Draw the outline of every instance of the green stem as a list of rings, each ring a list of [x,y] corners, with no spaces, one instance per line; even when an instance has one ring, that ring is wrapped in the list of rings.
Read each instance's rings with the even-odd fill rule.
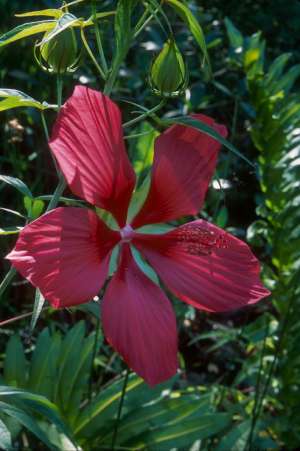
[[[101,318],[97,317],[96,331],[92,354],[91,361],[90,373],[89,384],[89,392],[88,396],[89,402],[91,401],[92,393],[92,380],[93,366],[94,362],[97,352],[97,345],[99,337],[100,329],[100,319]]]
[[[57,74],[57,99],[58,111],[59,111],[62,105],[62,93],[63,83],[62,78],[60,74]]]
[[[59,177],[59,181],[57,186],[50,201],[46,210],[47,212],[51,210],[56,207],[63,192],[66,187],[66,183],[62,174],[60,172]]]
[[[151,116],[153,114],[163,107],[165,103],[165,100],[162,100],[160,103],[151,109],[146,111],[146,112],[136,118],[129,121],[123,124],[123,126],[124,128],[130,126],[131,126],[141,121],[147,117]]]
[[[110,96],[115,82],[119,71],[120,66],[121,66],[122,61],[121,59],[118,61],[116,61],[108,78],[104,88],[103,93],[108,96]]]
[[[0,296],[1,296],[13,279],[16,274],[17,271],[16,270],[12,265],[11,267],[2,281],[0,285]]]
[[[55,160],[54,161],[55,167],[57,172],[59,181],[57,186],[49,203],[47,207],[46,212],[50,211],[56,207],[63,192],[66,187],[66,183],[64,179],[63,174],[60,172]],[[35,296],[33,312],[31,320],[30,328],[31,334],[34,329],[36,324],[44,305],[45,300],[38,287],[35,292]],[[57,97],[58,113],[61,108],[62,104],[63,79],[60,74],[57,74]],[[45,134],[47,141],[49,140],[49,134],[47,124],[43,113],[41,116]]]
[[[120,401],[119,403],[117,417],[113,434],[111,450],[114,451],[116,442],[119,425],[121,417],[122,409],[127,386],[130,369],[128,368],[127,368],[124,379],[122,391]]]
[[[97,15],[96,17],[97,12],[96,9],[95,0],[92,3],[92,12],[93,16],[94,26],[96,37],[96,41],[99,53],[100,60],[102,65],[105,76],[105,79],[108,71],[108,67],[103,49],[101,38],[101,36],[97,20]]]
[[[82,41],[85,47],[87,52],[95,66],[100,75],[103,80],[106,80],[106,76],[102,69],[96,60],[90,47],[86,39],[83,28],[82,27],[80,31],[81,35]]]
[[[47,123],[45,117],[44,111],[42,109],[41,111],[41,119],[42,123],[45,136],[47,140],[48,142],[49,140],[49,133]]]

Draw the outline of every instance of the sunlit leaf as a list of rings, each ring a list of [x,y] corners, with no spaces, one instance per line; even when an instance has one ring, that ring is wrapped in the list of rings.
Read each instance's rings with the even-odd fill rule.
[[[63,11],[59,9],[45,9],[43,10],[33,11],[22,13],[18,13],[14,15],[17,17],[26,17],[43,16],[47,16],[51,17],[58,18],[63,14]]]
[[[55,27],[56,21],[54,20],[47,20],[43,21],[39,21],[27,23],[18,26],[6,33],[0,36],[0,47],[29,36],[44,32],[44,33],[50,31]]]
[[[1,88],[0,91],[0,97],[5,99],[0,101],[0,111],[2,111],[13,108],[20,107],[31,107],[36,108],[42,110],[49,108],[51,106],[45,102],[42,103],[34,99],[28,95],[20,91],[12,89],[5,89]]]

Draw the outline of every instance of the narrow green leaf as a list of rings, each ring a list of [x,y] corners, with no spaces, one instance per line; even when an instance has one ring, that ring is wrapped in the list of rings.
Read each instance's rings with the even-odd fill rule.
[[[30,326],[30,330],[33,331],[35,327],[39,317],[42,311],[45,301],[45,299],[38,288],[37,287],[35,294],[35,298],[34,302],[33,313],[31,319]]]
[[[128,414],[121,420],[118,431],[118,443],[124,446],[137,442],[144,437],[146,438],[150,430],[163,427],[167,429],[169,425],[180,422],[195,414],[200,415],[207,413],[210,409],[210,395],[204,395],[200,398],[192,395],[182,396],[178,393],[178,397],[170,398],[163,398],[157,402],[146,405],[139,408],[130,410]],[[99,443],[105,443],[109,444],[111,441],[112,430],[106,435],[102,436]],[[144,443],[146,449],[146,439]]]
[[[35,413],[44,417],[51,423],[55,425],[59,430],[63,434],[72,440],[72,435],[68,427],[61,417],[57,406],[51,402],[45,397],[27,391],[4,386],[0,386],[0,398],[8,399],[8,404],[14,411],[17,420],[26,427],[43,441],[46,439],[49,443],[48,434],[45,434],[39,427],[37,422],[32,414]],[[40,433],[42,431],[42,435],[37,435],[36,431]],[[27,417],[31,419],[30,424],[27,420]],[[38,429],[33,430],[35,425],[37,425]],[[50,449],[52,449],[53,445],[50,445]],[[2,405],[6,403],[1,402]],[[5,412],[5,413],[9,414],[11,413]],[[26,413],[24,418],[25,411]]]
[[[5,357],[4,364],[4,379],[7,384],[12,385],[18,387],[24,387],[26,383],[26,367],[27,365],[24,352],[23,346],[20,339],[19,335],[14,335],[10,337],[10,338],[6,347]]]
[[[0,226],[0,235],[7,235],[16,234],[20,232],[23,228],[22,226],[11,226],[13,227],[9,227],[1,228]]]
[[[226,17],[224,20],[230,44],[234,49],[239,49],[242,53],[244,43],[244,39],[243,36],[230,19]]]
[[[116,11],[109,11],[105,12],[101,12],[96,14],[96,19],[103,19],[105,18],[116,14]],[[90,18],[83,22],[83,27],[90,26],[94,24],[94,16],[91,16]]]
[[[59,411],[56,405],[54,404],[45,397],[28,391],[16,389],[10,388],[12,387],[0,386],[0,397],[7,398],[11,404],[18,408],[24,408],[25,406],[27,412],[30,410],[37,414],[45,416],[47,420],[54,424],[66,435],[70,437],[70,433],[69,429],[62,419]]]
[[[116,52],[114,58],[114,60],[118,65],[121,60],[123,60],[129,49],[133,33],[133,30],[131,26],[131,18],[133,9],[135,5],[135,0],[119,0],[117,7],[115,21],[115,30],[116,48]]]
[[[9,176],[4,175],[0,175],[0,181],[4,181],[3,182],[12,186],[23,194],[23,195],[33,198],[33,196],[30,190],[24,182],[17,178],[16,178]]]
[[[245,448],[250,431],[251,425],[251,420],[247,420],[237,425],[235,424],[233,428],[221,439],[215,450],[216,451],[229,451],[227,450],[235,451],[239,451],[245,449]]]
[[[56,105],[50,105],[46,102],[40,102],[36,100],[30,96],[18,90],[12,89],[0,88],[0,98],[4,98],[4,100],[0,101],[0,111],[3,111],[9,109],[20,107],[29,107],[36,108],[40,110],[44,110],[50,108],[56,108]]]
[[[67,394],[66,392],[67,390],[65,385],[69,383],[69,378],[73,375],[78,363],[78,350],[81,349],[85,331],[85,326],[83,321],[79,321],[73,328],[71,328],[68,332],[62,343],[60,351],[59,359],[58,364],[58,373],[56,377],[56,381],[54,395],[54,402],[63,408]]]
[[[47,16],[51,17],[58,18],[63,14],[63,11],[60,9],[45,9],[43,10],[33,11],[22,13],[18,13],[14,15],[17,17],[26,17],[43,16]]]
[[[51,399],[55,388],[53,381],[55,381],[57,377],[57,373],[59,354],[61,343],[61,337],[59,333],[55,333],[51,337],[48,329],[44,329],[39,336],[36,345],[33,355],[30,368],[28,384],[29,389],[47,397]]]
[[[246,157],[236,149],[236,147],[224,138],[210,126],[200,121],[189,116],[184,116],[162,121],[164,124],[168,125],[179,124],[192,127],[199,130],[208,135],[214,138],[226,147],[233,153],[240,158],[247,162],[250,166],[255,167],[255,165]]]
[[[43,21],[39,21],[27,23],[18,26],[8,32],[4,34],[0,37],[0,47],[21,39],[38,33],[47,32],[54,28],[56,21],[54,20],[47,20]]]
[[[23,219],[26,219],[26,217],[17,211],[2,207],[1,206],[0,211],[3,211],[14,215],[19,217]]]
[[[99,435],[100,426],[104,424],[108,421],[113,421],[113,416],[116,412],[116,406],[120,399],[122,391],[123,378],[121,378],[111,384],[94,398],[93,402],[88,405],[80,414],[77,420],[75,428],[75,433],[77,436],[90,437]],[[126,396],[143,384],[143,380],[134,375],[130,375],[126,391]]]
[[[181,18],[186,24],[193,35],[201,50],[208,66],[210,73],[211,73],[210,61],[208,55],[207,48],[203,31],[199,23],[186,4],[181,1],[177,0],[165,0],[165,3],[169,4],[174,10]]]
[[[12,442],[11,435],[7,427],[4,422],[0,419],[0,448],[6,451],[12,449]]]
[[[40,440],[51,450],[53,450],[53,447],[47,436],[43,430],[39,426],[37,420],[33,419],[32,416],[26,413],[22,410],[10,404],[5,403],[1,401],[0,402],[1,413],[2,412],[16,420],[36,436]]]
[[[167,427],[163,426],[160,428],[149,432],[149,434],[144,438],[146,446],[145,448],[143,441],[135,443],[135,449],[143,449],[164,448],[168,449],[175,448],[186,448],[192,445],[193,442],[200,439],[202,440],[218,433],[226,428],[231,423],[231,416],[225,413],[219,413],[215,414],[204,414],[199,418],[185,419],[173,425]]]

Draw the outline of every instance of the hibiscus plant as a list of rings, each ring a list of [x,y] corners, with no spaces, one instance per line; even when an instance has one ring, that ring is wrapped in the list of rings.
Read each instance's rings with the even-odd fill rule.
[[[189,89],[188,65],[177,44],[168,19],[168,13],[175,14],[189,29],[197,44],[206,75],[210,77],[211,69],[202,28],[186,4],[177,0],[147,0],[143,2],[132,0],[99,3],[78,0],[57,8],[18,14],[23,17],[40,16],[42,20],[26,22],[0,37],[0,46],[38,34],[40,39],[34,46],[34,54],[38,65],[57,81],[57,103],[35,100],[34,91],[30,95],[11,89],[0,89],[2,110],[19,107],[33,107],[40,112],[58,180],[58,184],[45,212],[39,211],[37,201],[23,182],[6,174],[0,178],[26,195],[31,207],[25,225],[15,230],[18,235],[15,245],[6,258],[12,265],[0,288],[2,293],[18,272],[36,288],[32,321],[33,328],[48,304],[55,309],[70,309],[87,304],[93,307],[106,340],[128,366],[120,398],[116,424],[108,418],[107,446],[115,447],[124,396],[134,382],[143,380],[152,388],[178,374],[178,336],[176,328],[176,316],[168,297],[177,298],[196,309],[208,312],[229,312],[254,304],[270,294],[261,282],[259,261],[245,242],[201,216],[201,210],[218,162],[218,156],[223,145],[238,158],[247,158],[230,143],[227,130],[228,124],[221,125],[218,117],[212,118],[198,111],[168,117],[168,103],[186,94]],[[136,103],[134,88],[127,103],[137,110],[133,119],[123,123],[121,101],[118,102],[118,77],[122,74],[128,53],[151,21],[157,22],[167,36],[163,45],[149,61],[149,95],[159,100],[149,108]],[[134,136],[134,125],[144,122],[151,123],[155,133],[143,158],[153,154],[152,168],[146,173],[134,173],[135,154],[128,156],[125,143]],[[84,58],[89,58],[97,76],[90,84],[82,75],[69,90],[72,72],[84,69]],[[110,57],[111,48],[105,48],[106,38],[101,27],[103,22],[114,23],[114,54]],[[76,7],[88,2],[89,16],[75,16]],[[58,113],[49,134],[47,113]],[[67,188],[75,197],[64,198],[63,193]],[[92,336],[97,350],[99,332]],[[95,357],[90,340],[89,351],[92,361]],[[129,368],[143,379],[128,375]],[[94,40],[87,34],[91,28],[94,32]],[[71,415],[70,423],[79,424]],[[20,422],[36,434],[28,424]],[[124,140],[123,130],[129,131]]]

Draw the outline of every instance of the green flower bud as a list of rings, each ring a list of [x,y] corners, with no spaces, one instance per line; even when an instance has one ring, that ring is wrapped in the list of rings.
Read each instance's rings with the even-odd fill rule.
[[[151,68],[150,83],[152,89],[154,93],[162,97],[174,97],[182,94],[186,88],[188,80],[188,75],[186,66],[182,56],[174,40],[170,39],[164,44],[163,48],[154,61]]]
[[[39,48],[39,57],[35,53],[38,63],[46,70],[50,72],[61,74],[68,72],[72,72],[76,70],[79,59],[77,43],[75,33],[73,29],[66,29],[56,35],[48,41],[43,42],[35,48]],[[43,39],[47,38],[48,33],[46,33]]]

